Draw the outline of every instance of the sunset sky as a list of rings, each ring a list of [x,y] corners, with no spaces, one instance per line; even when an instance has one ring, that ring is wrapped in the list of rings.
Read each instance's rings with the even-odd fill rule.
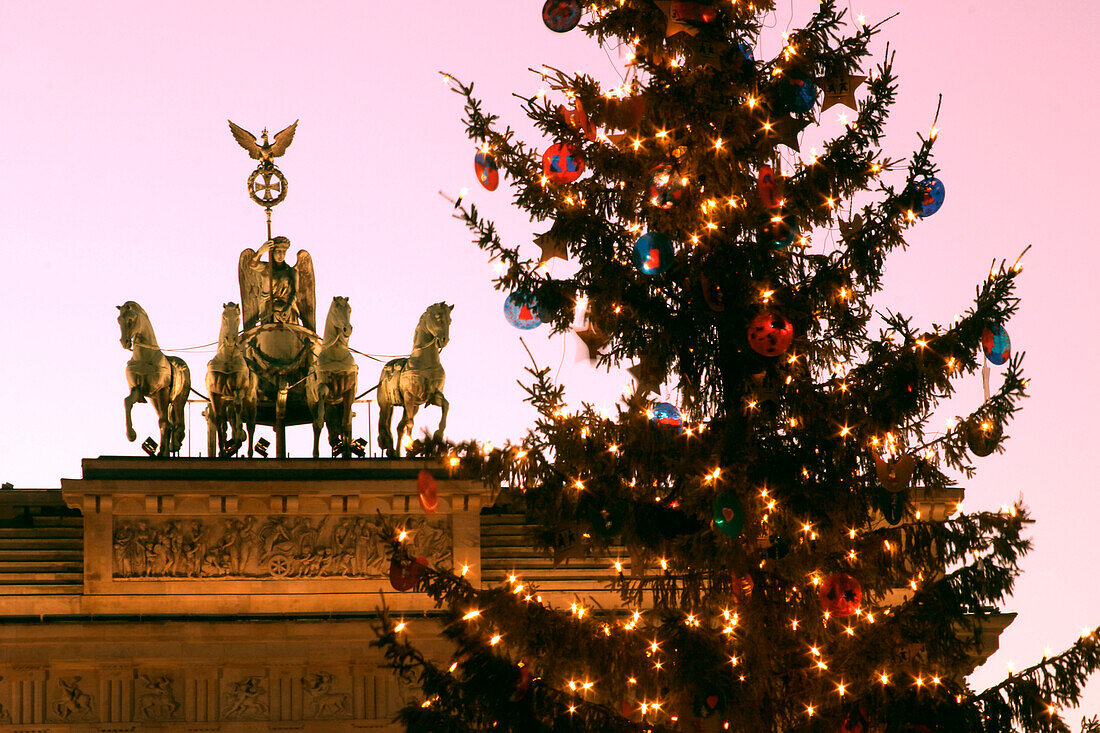
[[[319,321],[335,294],[351,299],[354,348],[377,354],[407,354],[419,313],[439,299],[454,304],[451,342],[442,355],[451,409],[448,437],[500,441],[520,437],[533,418],[517,382],[528,362],[517,331],[502,318],[503,295],[491,288],[492,271],[438,191],[454,197],[461,188],[498,223],[505,241],[526,243],[546,226],[514,211],[504,186],[491,194],[478,187],[461,119],[461,99],[441,81],[440,69],[475,84],[487,107],[540,146],[512,94],[535,94],[540,64],[587,72],[609,85],[618,84],[624,66],[617,48],[601,48],[581,33],[553,34],[540,21],[541,0],[464,2],[419,3],[6,2],[0,24],[0,140],[0,230],[6,315],[1,323],[0,478],[22,488],[59,487],[59,478],[79,476],[81,457],[141,454],[124,436],[122,402],[127,390],[115,306],[132,299],[146,308],[163,348],[193,347],[216,340],[223,302],[240,300],[236,269],[239,252],[266,239],[263,211],[248,199],[244,184],[254,164],[228,133],[227,118],[258,134],[300,120],[294,143],[279,165],[290,181],[288,199],[274,210],[274,231],[311,252],[316,268]],[[967,509],[996,508],[1022,497],[1033,511],[1035,548],[1007,608],[1021,615],[1002,637],[1002,651],[971,679],[977,688],[1072,642],[1082,627],[1100,625],[1095,464],[1098,408],[1095,280],[1100,267],[1088,213],[1094,210],[1096,37],[1100,36],[1100,6],[1084,0],[1045,5],[1027,2],[852,0],[851,9],[873,23],[897,12],[875,42],[877,63],[890,43],[901,88],[884,149],[895,157],[908,155],[928,128],[943,93],[936,155],[947,194],[943,209],[908,232],[909,250],[892,255],[877,308],[910,314],[918,324],[946,323],[966,309],[993,261],[1014,259],[1031,243],[1020,279],[1021,312],[1007,327],[1031,380],[1030,398],[1008,430],[1007,453],[981,460],[977,477],[965,483]],[[576,338],[539,329],[524,336],[537,361],[566,386],[569,403],[614,404],[628,378],[576,361]],[[805,24],[816,2],[789,0],[771,16],[756,57],[774,54],[784,30]],[[980,377],[965,379],[943,417],[971,412],[983,399]],[[805,134],[803,150],[841,129],[836,106]],[[211,353],[184,354],[200,391]],[[150,406],[134,409],[139,440],[156,432]],[[290,453],[306,456],[311,433],[305,427],[291,429]],[[205,453],[205,430],[195,404],[191,454]],[[361,390],[375,383],[379,364],[359,359]],[[1081,713],[1100,714],[1100,680],[1095,680]],[[368,436],[366,404],[357,415],[355,433]],[[428,409],[417,424],[434,428],[439,411]]]

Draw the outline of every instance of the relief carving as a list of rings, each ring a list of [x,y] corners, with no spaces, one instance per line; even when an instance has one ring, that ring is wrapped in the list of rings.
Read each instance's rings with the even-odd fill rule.
[[[75,720],[89,720],[93,714],[93,699],[91,695],[85,693],[80,689],[79,684],[82,678],[78,676],[70,678],[58,678],[58,684],[60,691],[60,696],[56,698],[52,706],[52,710],[61,721]]]
[[[348,716],[349,694],[332,691],[334,676],[329,672],[308,673],[301,681],[303,686],[309,696],[310,710],[310,717],[317,718],[338,718]]]
[[[227,704],[223,711],[223,717],[230,719],[262,719],[268,717],[267,691],[263,684],[261,676],[249,676],[233,684],[232,690],[227,694]]]
[[[265,517],[250,516],[223,519],[193,518],[162,520],[116,520],[113,534],[114,578],[165,578],[284,579],[328,577],[361,578],[385,578],[389,568],[382,542],[382,516],[320,517],[273,515]],[[425,518],[412,516],[403,518],[412,555],[427,557],[432,564],[449,568],[452,560],[450,517]]]
[[[171,718],[181,709],[181,703],[174,698],[173,681],[167,675],[161,675],[153,679],[142,673],[139,678],[144,684],[146,691],[137,698],[137,710],[148,720],[166,720]]]

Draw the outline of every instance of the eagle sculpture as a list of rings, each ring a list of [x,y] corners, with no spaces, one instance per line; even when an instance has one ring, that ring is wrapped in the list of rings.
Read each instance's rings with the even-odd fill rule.
[[[228,123],[235,140],[249,153],[250,157],[260,161],[260,166],[264,168],[274,168],[274,158],[281,156],[285,153],[292,141],[296,130],[297,121],[275,135],[273,142],[268,143],[268,133],[265,127],[261,134],[261,141],[257,141],[256,136],[229,120]]]

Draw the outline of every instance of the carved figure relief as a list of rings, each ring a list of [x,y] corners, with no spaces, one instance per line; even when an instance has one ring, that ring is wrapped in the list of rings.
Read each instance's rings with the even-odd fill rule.
[[[223,711],[223,717],[230,719],[261,719],[267,717],[268,713],[267,691],[263,684],[262,678],[258,676],[248,676],[233,684],[231,690],[227,695],[227,703]]]
[[[330,673],[322,671],[308,674],[300,680],[309,697],[310,709],[310,717],[317,718],[334,718],[345,717],[348,713],[349,695],[345,693],[333,692],[334,676]]]
[[[170,719],[181,709],[181,703],[175,698],[172,679],[166,675],[160,675],[154,678],[142,674],[138,676],[144,685],[146,691],[137,697],[137,709],[146,720],[165,720]]]
[[[328,577],[361,578],[385,578],[389,569],[381,539],[383,518],[379,516],[319,517],[272,515],[265,517],[249,516],[220,519],[192,518],[161,520],[116,520],[113,534],[114,578],[286,579]],[[404,522],[413,556],[426,556],[433,565],[451,567],[452,557],[450,517],[406,517]]]
[[[79,685],[81,679],[80,675],[75,677],[58,679],[59,695],[53,703],[52,710],[61,721],[76,720],[89,720],[93,714],[93,700],[92,696],[83,692]]]

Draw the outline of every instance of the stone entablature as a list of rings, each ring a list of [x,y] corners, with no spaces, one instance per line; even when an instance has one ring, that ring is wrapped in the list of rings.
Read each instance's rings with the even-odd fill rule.
[[[406,696],[392,672],[381,666],[381,653],[369,644],[375,637],[372,618],[286,621],[131,621],[124,623],[76,621],[49,624],[7,623],[0,625],[0,732],[83,733],[160,731],[237,733],[274,730],[319,732],[400,731],[391,721]],[[424,619],[409,624],[415,643],[443,659],[450,653],[433,622]]]
[[[405,527],[414,553],[445,567],[469,564],[471,581],[480,582],[480,513],[484,489],[479,482],[451,478],[436,461],[375,459],[321,460],[99,458],[84,460],[82,479],[61,479],[66,504],[84,513],[84,587],[81,595],[27,604],[26,612],[69,614],[195,614],[362,613],[380,606],[380,592],[399,610],[427,610],[433,606],[423,594],[395,593],[387,580],[388,562],[379,537],[383,520]],[[425,515],[417,498],[417,475],[422,469],[432,473],[440,496],[435,514]],[[21,611],[19,598],[7,597],[0,613],[15,615]]]

